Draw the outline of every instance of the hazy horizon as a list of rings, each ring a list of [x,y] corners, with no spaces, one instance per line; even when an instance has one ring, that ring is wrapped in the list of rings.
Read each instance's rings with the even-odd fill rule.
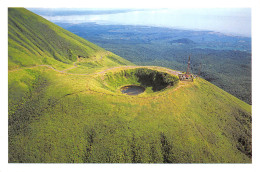
[[[63,9],[57,8],[30,8],[28,9],[43,17],[53,22],[58,22],[76,24],[91,22],[98,24],[111,25],[135,25],[152,26],[173,28],[178,29],[199,30],[203,30],[219,32],[238,36],[242,36],[251,37],[251,8],[196,8],[164,9],[93,9],[67,8]]]

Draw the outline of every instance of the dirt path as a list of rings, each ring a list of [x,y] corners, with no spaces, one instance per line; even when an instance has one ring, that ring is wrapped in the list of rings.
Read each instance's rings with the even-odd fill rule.
[[[179,73],[181,73],[180,71],[176,71],[162,67],[156,66],[124,66],[112,67],[99,72],[92,73],[86,74],[79,74],[67,72],[68,71],[72,69],[74,69],[78,67],[77,63],[79,62],[78,60],[75,62],[73,62],[73,66],[69,68],[61,70],[56,69],[53,67],[49,65],[43,65],[45,64],[39,65],[37,65],[29,67],[20,68],[9,70],[8,71],[8,72],[12,72],[24,69],[30,69],[42,66],[45,67],[47,67],[54,70],[55,71],[61,73],[73,75],[90,75],[103,74],[107,72],[108,71],[120,68],[122,69],[126,69],[143,68],[156,69],[163,70],[171,74],[178,76]],[[110,54],[110,52],[106,52],[105,54],[101,55],[102,56],[98,59],[91,60],[94,61],[101,61],[103,59],[103,55],[106,56]]]
[[[76,65],[77,62],[74,62],[73,65],[74,66],[67,69],[65,69],[61,72],[64,72],[75,68],[79,66]]]
[[[103,74],[110,70],[119,69],[117,68],[129,69],[142,68],[157,69],[162,69],[166,71],[171,74],[178,76],[178,74],[182,73],[180,71],[176,71],[162,67],[156,66],[120,66],[118,67],[114,67],[106,69],[100,72],[94,73],[97,74]]]
[[[55,69],[55,68],[49,65],[38,65],[29,67],[21,68],[10,70],[8,70],[8,72],[12,72],[17,71],[23,69],[30,69],[42,66],[45,67],[47,67],[57,72],[66,74],[77,75],[89,75],[104,74],[109,71],[110,71],[121,68],[122,69],[130,69],[141,68],[158,69],[162,69],[172,74],[177,76],[180,72],[181,73],[180,71],[176,71],[162,67],[154,66],[121,66],[109,68],[102,71],[88,74],[78,74],[66,72],[67,71],[79,67],[75,64],[78,62],[74,62],[72,67],[62,70]]]
[[[24,69],[30,69],[35,68],[40,66],[44,66],[52,69],[58,72],[63,73],[72,74],[74,73],[68,73],[64,71],[67,71],[78,67],[76,63],[80,62],[78,60],[75,62],[73,62],[73,66],[69,68],[62,70],[58,70],[49,65],[37,65],[29,67],[20,68],[8,70],[8,72],[12,72]],[[101,61],[103,57],[102,54],[100,58],[101,59],[95,59],[89,62],[96,61]],[[110,54],[109,52],[106,52],[105,55],[106,56]],[[89,74],[83,74],[84,75],[91,75]],[[79,74],[79,75],[83,75],[81,74]]]
[[[94,76],[100,74],[104,74],[109,71],[112,71],[118,69],[123,69],[121,70],[130,69],[141,68],[156,69],[178,76],[181,72],[162,67],[156,66],[124,66],[112,67],[99,72],[92,73],[88,74],[78,74],[65,72],[67,71],[78,67],[76,63],[78,62],[74,62],[73,65],[74,66],[67,69],[62,70],[58,70],[53,67],[49,65],[38,65],[30,67],[14,69],[15,70],[10,70],[7,72],[19,71],[17,70],[26,69],[30,69],[38,67],[47,67],[57,72],[65,74],[76,75],[83,75]],[[144,97],[134,96],[134,98],[152,99],[161,97],[165,97],[170,93],[175,91],[179,89],[185,85],[181,84],[183,85],[179,85],[175,88],[165,94],[161,94],[154,96]],[[85,91],[93,92],[101,94],[107,94],[109,93],[100,92],[89,88]],[[108,95],[117,96],[125,96],[123,95],[118,95],[110,94]]]

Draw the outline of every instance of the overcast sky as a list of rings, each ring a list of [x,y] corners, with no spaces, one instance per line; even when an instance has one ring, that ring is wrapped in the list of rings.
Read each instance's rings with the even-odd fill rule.
[[[251,8],[197,8],[165,9],[94,9],[48,9],[28,9],[34,12],[53,22],[61,22],[78,24],[88,22],[94,22],[98,24],[109,24],[132,25],[138,25],[155,26],[175,28],[181,29],[210,30],[224,33],[229,34],[247,36],[251,36]]]

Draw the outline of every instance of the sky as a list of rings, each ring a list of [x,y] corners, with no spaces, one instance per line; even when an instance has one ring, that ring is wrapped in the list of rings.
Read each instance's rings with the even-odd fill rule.
[[[55,8],[57,9],[45,8],[38,9],[28,8],[32,11],[55,23],[55,22],[59,22],[77,24],[89,22],[95,22],[96,24],[133,25],[137,25],[154,26],[174,28],[180,29],[203,30],[207,30],[219,32],[227,34],[251,37],[251,8],[176,8],[143,9],[90,9],[72,8],[74,9],[67,8],[63,9]]]

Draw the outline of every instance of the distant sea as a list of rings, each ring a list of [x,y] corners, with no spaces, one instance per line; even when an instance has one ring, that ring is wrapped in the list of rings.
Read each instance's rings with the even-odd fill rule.
[[[251,8],[202,8],[190,9],[186,8],[180,9],[122,9],[124,10],[116,9],[61,9],[39,8],[37,9],[28,9],[34,12],[53,22],[61,22],[65,23],[78,24],[90,22],[93,22],[97,24],[114,25],[137,25],[150,26],[165,27],[177,29],[198,30],[203,30],[219,32],[226,34],[237,36],[242,36],[251,37]]]

